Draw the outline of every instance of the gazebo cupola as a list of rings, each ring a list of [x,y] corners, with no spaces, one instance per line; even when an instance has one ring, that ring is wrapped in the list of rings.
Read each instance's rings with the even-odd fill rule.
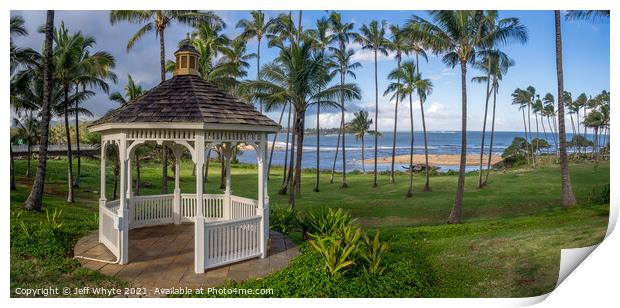
[[[175,53],[175,60],[176,58],[174,76],[181,75],[195,75],[199,76],[198,65],[198,60],[199,54],[193,46],[188,43],[186,43],[179,48]]]
[[[269,200],[267,192],[267,172],[266,163],[268,134],[278,132],[279,125],[250,105],[236,98],[201,78],[198,72],[198,53],[194,47],[186,43],[175,52],[176,68],[172,78],[162,82],[134,100],[106,114],[91,125],[88,130],[101,134],[101,192],[99,208],[99,241],[115,254],[119,264],[129,263],[129,231],[134,228],[165,224],[194,223],[194,254],[195,271],[200,274],[207,269],[251,258],[266,256],[269,231]],[[136,196],[132,190],[132,163],[135,159],[135,149],[147,142],[167,146],[171,151],[175,160],[174,176],[175,180],[174,193],[152,196]],[[231,193],[231,162],[233,150],[240,143],[253,147],[257,152],[258,187],[255,199],[236,196]],[[226,189],[220,194],[204,194],[203,171],[208,149],[218,151],[225,160],[226,172]],[[109,201],[106,192],[106,149],[110,146],[117,146],[120,170],[118,199]],[[195,192],[182,193],[180,186],[181,157],[187,152],[195,165]]]

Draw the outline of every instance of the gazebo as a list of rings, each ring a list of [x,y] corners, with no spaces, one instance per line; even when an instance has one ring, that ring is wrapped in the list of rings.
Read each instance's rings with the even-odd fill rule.
[[[105,245],[116,257],[119,264],[126,264],[129,260],[129,233],[131,229],[157,225],[189,223],[194,223],[194,265],[196,273],[203,273],[207,269],[257,257],[266,258],[269,235],[269,199],[267,191],[267,170],[266,165],[267,135],[279,131],[279,125],[253,107],[235,98],[200,77],[197,70],[198,53],[191,45],[185,45],[175,52],[176,68],[172,78],[161,83],[141,96],[121,107],[109,112],[90,126],[90,131],[101,133],[101,183],[99,207],[99,242]],[[132,192],[132,162],[136,148],[147,142],[152,142],[170,147],[174,160],[174,194],[135,196]],[[258,200],[233,195],[231,189],[231,160],[233,148],[242,143],[254,148],[257,154],[258,176]],[[203,179],[205,152],[209,149],[218,149],[225,160],[226,187],[223,194],[205,194],[203,190]],[[120,194],[117,200],[106,200],[106,146],[117,145],[120,164]],[[195,164],[196,193],[183,193],[180,188],[180,158],[186,148]]]

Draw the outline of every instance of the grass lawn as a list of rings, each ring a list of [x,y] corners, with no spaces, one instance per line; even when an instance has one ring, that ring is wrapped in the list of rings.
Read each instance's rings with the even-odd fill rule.
[[[263,279],[241,283],[243,287],[274,287],[275,296],[531,296],[552,291],[559,271],[560,248],[579,247],[598,243],[604,236],[608,219],[608,205],[586,205],[588,196],[593,190],[609,183],[609,162],[596,163],[580,163],[571,165],[573,187],[580,206],[567,210],[560,207],[560,178],[558,166],[549,164],[535,169],[521,169],[491,174],[488,188],[476,190],[477,175],[467,176],[463,209],[464,223],[460,225],[445,225],[453,201],[457,176],[435,176],[431,178],[432,192],[422,193],[423,177],[415,177],[413,198],[406,198],[407,176],[399,173],[396,184],[387,184],[388,175],[381,175],[379,188],[371,188],[372,174],[354,174],[348,175],[349,188],[343,190],[338,183],[328,184],[329,174],[321,174],[321,193],[312,192],[314,173],[304,173],[302,181],[302,195],[297,204],[298,209],[309,210],[329,208],[344,208],[369,231],[381,229],[381,238],[391,246],[384,260],[387,269],[381,277],[366,277],[353,270],[333,279],[324,270],[317,254],[302,243],[302,254],[286,269]],[[69,258],[72,245],[80,236],[97,227],[95,216],[99,194],[98,160],[84,159],[81,187],[76,191],[76,205],[66,205],[66,162],[62,160],[49,160],[44,209],[62,209],[62,231],[69,243],[60,243],[58,250],[65,249],[63,257],[33,257],[33,249],[17,246],[21,231],[18,220],[32,227],[46,219],[45,213],[27,213],[20,210],[31,182],[25,178],[25,161],[16,161],[18,189],[11,194],[11,292],[15,287],[54,286],[122,286],[123,282],[83,268]],[[232,192],[237,195],[256,198],[257,170],[252,166],[241,165],[233,167]],[[153,163],[143,163],[142,178],[145,183],[141,194],[159,194],[161,166]],[[287,208],[287,197],[276,194],[282,179],[282,169],[273,167],[270,179],[270,204],[272,208]],[[181,188],[184,193],[196,191],[190,161],[182,164]],[[219,192],[219,164],[211,164],[207,192]],[[108,200],[112,195],[113,177],[108,169]],[[173,181],[169,181],[169,192],[173,187]]]

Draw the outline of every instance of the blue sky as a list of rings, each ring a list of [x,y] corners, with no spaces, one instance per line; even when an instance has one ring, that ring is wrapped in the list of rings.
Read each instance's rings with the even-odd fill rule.
[[[517,63],[507,74],[499,88],[496,130],[517,131],[522,129],[522,118],[516,107],[511,105],[510,95],[515,88],[533,85],[542,96],[548,92],[557,94],[553,16],[553,11],[500,11],[500,17],[518,17],[528,30],[529,40],[525,45],[513,44],[502,48]],[[126,42],[140,26],[134,24],[124,23],[113,26],[109,24],[108,11],[56,11],[56,25],[63,21],[70,31],[81,31],[96,38],[97,42],[95,50],[105,50],[115,55],[117,66],[115,71],[119,78],[118,84],[111,86],[112,91],[121,91],[129,73],[144,88],[148,89],[159,83],[159,46],[154,34],[148,35],[138,42],[130,52],[126,52]],[[610,43],[609,22],[562,22],[565,89],[575,96],[583,92],[590,96],[610,88]],[[427,100],[425,107],[428,130],[460,130],[460,72],[443,64],[440,57],[429,54],[429,63],[421,62],[420,69],[425,78],[430,78],[434,85],[434,90]],[[362,100],[349,103],[346,118],[351,118],[354,111],[365,108],[373,115],[375,102],[373,57],[370,52],[358,50],[355,59],[364,66],[356,72],[357,82],[362,90]],[[393,126],[394,103],[381,95],[388,84],[386,76],[396,65],[392,55],[379,57],[379,130],[391,130]],[[380,20],[384,19],[391,23],[403,24],[413,14],[427,16],[424,11],[341,11],[344,20],[354,22],[356,29],[374,19]],[[468,82],[468,130],[481,130],[484,108],[484,85]],[[15,39],[18,45],[40,49],[43,37],[36,30],[45,20],[45,11],[12,11],[10,15],[20,15],[24,17],[30,36]],[[166,56],[171,59],[179,40],[191,31],[191,27],[174,24],[166,31]],[[227,24],[224,33],[233,38],[241,32],[235,28],[238,19],[250,17],[248,11],[217,11]],[[84,105],[98,117],[118,105],[107,99],[107,94],[100,93]],[[339,111],[326,111],[321,117],[321,127],[336,127],[339,122]],[[329,13],[325,11],[304,11],[302,24],[305,29],[312,27],[316,19]],[[398,122],[399,130],[408,130],[408,104],[401,104]],[[261,50],[261,60],[263,64],[273,59],[277,51],[266,46],[264,41]],[[418,103],[414,102],[415,127],[420,127]],[[481,74],[471,67],[468,71],[468,80]],[[253,61],[247,78],[255,78],[256,67]],[[306,124],[312,128],[316,123],[313,115],[309,114]],[[248,42],[249,51],[254,52],[256,48],[256,40]],[[278,15],[279,11],[264,11],[270,18]],[[279,112],[268,114],[277,121]],[[295,19],[299,11],[294,11]],[[359,49],[355,44],[351,47]]]

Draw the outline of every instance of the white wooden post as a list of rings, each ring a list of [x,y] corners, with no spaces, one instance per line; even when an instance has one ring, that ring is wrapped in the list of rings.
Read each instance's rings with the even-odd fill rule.
[[[127,155],[127,150],[126,133],[121,133],[118,148],[119,148],[120,170],[120,192],[119,197],[120,197],[118,213],[118,226],[120,243],[119,248],[120,251],[119,264],[128,264],[128,222],[127,199],[126,193],[127,189],[127,162],[128,164]]]
[[[196,164],[196,205],[195,230],[195,237],[194,235],[195,242],[194,246],[195,262],[195,273],[204,273],[205,269],[205,247],[204,243],[205,229],[205,220],[202,206],[203,204],[203,176],[204,168],[203,170],[205,151],[205,144],[204,131],[196,132],[195,139],[195,147],[194,151],[195,155],[194,160]]]
[[[232,206],[231,199],[231,169],[232,147],[235,146],[234,143],[227,143],[225,148],[223,148],[223,152],[225,160],[226,173],[225,186],[226,184],[225,193],[224,203],[223,216],[224,220],[228,220],[231,219]]]
[[[175,145],[173,148],[173,153],[175,157],[175,183],[173,203],[173,214],[174,224],[180,224],[181,212],[180,207],[181,209],[181,201],[180,178],[180,160],[182,153],[181,146]]]
[[[269,229],[268,220],[268,208],[265,203],[265,195],[266,173],[266,169],[264,165],[266,157],[266,145],[265,141],[260,141],[262,142],[257,143],[257,151],[258,173],[258,214],[261,215],[260,230],[260,240],[261,258],[265,258],[267,255],[267,245]]]
[[[107,201],[106,196],[106,157],[105,152],[107,141],[102,141],[101,147],[100,162],[100,188],[99,211],[99,241],[101,244],[102,232],[103,234],[102,221],[102,210],[106,205]]]

